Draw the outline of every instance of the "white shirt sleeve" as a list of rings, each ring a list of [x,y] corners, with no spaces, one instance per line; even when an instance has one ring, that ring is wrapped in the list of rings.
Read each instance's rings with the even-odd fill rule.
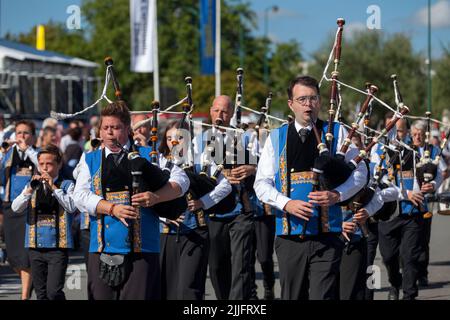
[[[437,173],[435,179],[431,182],[434,186],[434,191],[437,191],[441,185],[443,181],[442,170],[441,171],[441,167],[438,163]]]
[[[68,192],[65,192],[61,189],[56,189],[53,193],[53,194],[59,203],[64,209],[67,213],[72,213],[76,211],[76,207],[72,196],[74,191],[75,185],[71,183],[67,191]]]
[[[367,180],[367,175],[368,173],[366,164],[362,160],[353,172],[351,176],[342,184],[335,189],[340,195],[340,201],[344,201],[350,198],[354,195],[366,184]],[[359,151],[354,144],[351,144],[348,149],[345,155],[345,161],[348,162],[354,158],[359,154]],[[344,126],[340,125],[339,131],[339,135],[337,143],[337,150],[340,150],[343,143],[348,134],[348,132]]]
[[[287,203],[291,199],[285,196],[276,189],[274,177],[277,171],[278,165],[276,162],[276,157],[270,137],[267,139],[260,158],[257,170],[254,186],[255,193],[260,201],[278,209],[283,210]]]
[[[373,216],[376,212],[382,208],[384,202],[379,191],[380,191],[378,188],[377,190],[369,203],[364,207],[367,211],[369,215],[369,216]]]
[[[20,213],[24,211],[27,208],[32,195],[31,193],[27,195],[26,191],[29,186],[28,183],[23,190],[20,194],[20,195],[15,198],[11,205],[11,209],[15,212]]]
[[[350,198],[354,195],[361,189],[363,188],[367,181],[367,177],[368,173],[367,167],[364,161],[361,161],[348,179],[342,184],[335,189],[340,195],[340,201],[344,201]],[[350,147],[347,152],[345,156],[346,163],[355,158],[359,154],[359,150],[356,148],[352,148]]]
[[[179,185],[181,189],[181,193],[179,197],[183,195],[188,191],[190,184],[190,182],[188,177],[184,171],[184,170],[175,165],[174,165],[170,173],[169,183],[170,181]]]
[[[25,154],[33,163],[37,168],[38,166],[38,158],[37,160],[38,151],[31,147],[28,147],[25,152]]]
[[[231,185],[225,177],[221,174],[220,174],[217,182],[217,186],[210,192],[201,197],[200,199],[203,204],[203,209],[208,209],[217,204],[227,196],[231,193],[232,189]],[[215,171],[217,167],[215,164],[211,164],[210,168],[211,172]]]
[[[98,204],[103,198],[97,195],[91,191],[91,184],[92,178],[87,164],[85,158],[84,152],[79,163],[79,171],[77,179],[73,193],[73,199],[76,206],[80,212],[87,212],[89,215],[96,216],[96,209]]]

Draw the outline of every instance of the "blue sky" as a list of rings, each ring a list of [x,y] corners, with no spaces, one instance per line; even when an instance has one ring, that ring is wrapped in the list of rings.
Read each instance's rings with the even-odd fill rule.
[[[300,43],[306,58],[320,46],[336,29],[336,18],[341,17],[346,19],[344,37],[350,37],[353,30],[367,29],[366,22],[371,14],[367,14],[367,8],[371,5],[379,6],[380,12],[381,31],[389,34],[400,32],[410,35],[415,51],[427,53],[427,32],[426,17],[427,0],[344,0],[340,1],[322,0],[253,0],[249,1],[258,18],[258,29],[253,31],[258,35],[263,35],[264,17],[264,10],[275,4],[279,7],[278,12],[269,14],[269,36],[276,42],[295,39]],[[79,5],[82,0],[1,0],[1,7],[0,32],[2,36],[7,32],[16,33],[29,31],[34,25],[46,22],[50,19],[65,22],[69,15],[66,11],[67,7],[74,4]],[[450,46],[450,0],[432,0],[432,54],[434,58],[442,54],[441,45]]]

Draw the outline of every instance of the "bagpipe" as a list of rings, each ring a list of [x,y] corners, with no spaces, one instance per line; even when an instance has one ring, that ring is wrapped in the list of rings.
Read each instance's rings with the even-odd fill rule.
[[[242,108],[244,87],[243,82],[244,71],[242,67],[236,70],[237,76],[237,86],[235,99],[236,121],[236,128],[244,131],[248,128],[248,124],[243,124],[241,120],[242,114]],[[246,213],[250,212],[254,210],[250,200],[250,192],[252,192],[255,179],[255,176],[250,176],[241,181],[238,187],[238,192],[239,198],[243,207],[243,211]],[[244,164],[248,164],[250,153],[248,149],[244,149],[241,133],[236,130],[233,140],[233,149],[234,153],[231,162],[231,168],[234,169],[240,166],[241,164],[237,162],[238,156],[244,154]]]
[[[194,137],[194,133],[191,116],[194,108],[192,97],[192,78],[186,77],[185,79],[187,95],[186,103],[183,104],[183,115],[180,121],[179,129],[189,129],[188,149],[187,147],[188,155],[183,155],[185,160],[187,158],[183,165],[183,169],[189,178],[190,182],[190,188],[186,195],[187,200],[199,199],[205,195],[211,192],[216,188],[218,179],[223,168],[220,164],[212,175],[208,174],[210,167],[210,161],[207,162],[201,169],[200,173],[196,173],[194,161],[194,149],[192,143],[192,138]],[[231,212],[236,207],[235,190],[215,205],[207,210],[199,209],[194,212],[199,226],[206,226],[204,215],[223,214]],[[175,145],[177,145],[179,141],[175,141]],[[189,161],[189,154],[191,158]]]
[[[443,204],[447,207],[446,208],[445,210],[438,210],[437,213],[441,215],[450,216],[450,192],[446,190],[446,192],[439,193],[427,194],[425,197],[427,202],[430,203],[438,203]]]
[[[390,187],[393,182],[394,176],[394,171],[391,171],[392,174],[389,174],[389,170],[394,168],[391,163],[387,163],[387,152],[385,148],[383,148],[383,152],[380,156],[380,160],[375,167],[374,172],[371,188],[372,190],[383,189]],[[375,222],[382,221],[388,221],[395,212],[397,208],[397,201],[384,201],[383,206],[378,211],[374,213],[370,220]],[[382,180],[384,176],[388,176],[388,182],[386,183]],[[398,156],[398,153],[395,154]]]
[[[260,109],[260,114],[255,126],[254,131],[251,136],[249,141],[247,150],[252,151],[253,148],[255,144],[256,140],[259,148],[261,142],[260,141],[261,131],[266,130],[264,131],[269,131],[268,117],[267,117],[271,106],[272,100],[272,96],[274,95],[270,91],[265,101],[265,103]],[[257,153],[259,156],[259,149]]]
[[[129,140],[131,145],[129,150],[116,141],[117,146],[121,149],[121,152],[127,156],[128,164],[128,168],[132,176],[132,184],[133,194],[145,192],[156,192],[169,182],[170,175],[158,166],[156,146],[157,140],[157,113],[159,106],[159,102],[152,102],[152,108],[154,117],[152,127],[152,150],[150,153],[151,162],[141,156],[138,146],[134,142],[131,136]],[[172,200],[156,204],[152,208],[159,216],[174,220],[185,211],[187,204],[183,196]],[[112,58],[108,57],[105,60],[105,64],[109,69],[111,79],[114,87],[116,99],[120,101],[124,101],[122,97],[120,87],[115,72]],[[156,152],[156,162],[155,159],[155,150]]]

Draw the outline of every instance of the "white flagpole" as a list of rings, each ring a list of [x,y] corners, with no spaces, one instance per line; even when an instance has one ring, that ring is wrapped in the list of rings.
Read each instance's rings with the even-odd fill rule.
[[[221,93],[221,0],[216,0],[216,25],[215,48],[215,95],[216,97],[220,95]]]
[[[153,31],[154,29],[154,35],[153,40],[154,38],[153,53],[153,65],[154,69],[153,74],[154,98],[154,100],[159,101],[160,101],[159,75],[159,69],[158,48],[158,29],[157,24],[158,26],[157,19],[157,0],[155,0],[154,3],[155,8],[154,9],[154,26]]]

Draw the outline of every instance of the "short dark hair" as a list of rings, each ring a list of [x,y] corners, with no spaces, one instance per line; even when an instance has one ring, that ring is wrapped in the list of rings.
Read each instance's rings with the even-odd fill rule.
[[[125,102],[121,100],[110,103],[106,107],[102,109],[101,114],[101,118],[99,124],[99,126],[101,126],[102,118],[106,116],[111,116],[116,117],[126,126],[130,126],[131,122],[130,110]]]
[[[49,154],[54,155],[56,161],[59,165],[62,161],[62,158],[63,156],[59,148],[56,146],[52,144],[50,144],[45,147],[41,149],[38,153],[37,157],[39,160],[39,157],[43,154]]]
[[[30,120],[20,120],[16,122],[15,126],[16,128],[20,125],[24,125],[28,126],[30,130],[32,135],[35,136],[36,131],[36,127],[34,122]]]
[[[299,76],[290,82],[290,84],[287,90],[287,92],[289,100],[293,100],[293,89],[295,85],[300,85],[308,87],[313,88],[316,90],[318,95],[320,95],[320,90],[318,82],[315,78],[308,76]]]
[[[75,127],[77,128],[70,128],[68,131],[68,135],[73,139],[71,140],[77,141],[81,138],[82,134],[82,129],[79,127]]]

